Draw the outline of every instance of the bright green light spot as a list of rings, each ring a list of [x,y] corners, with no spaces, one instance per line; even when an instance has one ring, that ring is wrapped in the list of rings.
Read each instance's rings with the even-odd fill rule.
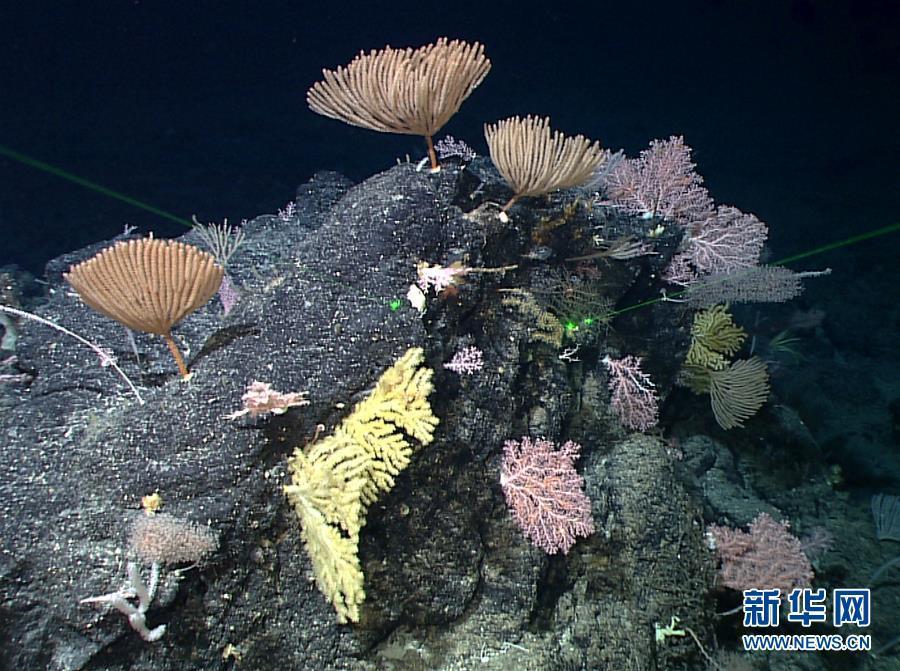
[[[390,301],[389,306],[392,311],[396,311],[400,308],[402,303],[400,299],[395,298]]]
[[[565,329],[568,331],[573,331],[578,329],[578,325],[575,323],[571,321],[567,321],[565,324]]]
[[[586,326],[590,326],[594,323],[594,319],[589,317],[583,320],[583,324]]]

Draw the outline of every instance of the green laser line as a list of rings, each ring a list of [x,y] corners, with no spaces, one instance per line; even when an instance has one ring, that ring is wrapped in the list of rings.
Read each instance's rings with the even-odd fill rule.
[[[191,228],[193,223],[163,210],[68,172],[62,169],[20,153],[4,145],[0,145],[0,155],[5,156],[28,166],[48,173],[74,183],[88,189],[115,199]]]
[[[52,165],[33,158],[0,144],[0,154],[33,168],[43,171],[99,193],[121,201],[183,225],[189,228],[193,227],[193,223],[158,208],[85,179]],[[886,226],[807,250],[774,262],[768,265],[782,265],[828,252],[874,238],[900,231],[900,221]],[[653,298],[610,312],[606,316],[610,318],[659,303],[686,293],[685,289],[667,295]],[[392,311],[398,309],[399,299],[392,299],[388,305]],[[312,273],[337,284],[343,284],[321,273]],[[382,300],[371,298],[373,302],[382,303]]]
[[[30,167],[43,171],[91,190],[184,225],[189,228],[193,228],[193,223],[161,209],[78,176],[55,166],[26,155],[0,144],[0,154]],[[326,274],[313,272],[320,280],[332,283],[336,285],[345,286],[345,283],[334,279]],[[391,311],[396,311],[401,305],[400,299],[395,298],[388,301],[388,306]],[[363,296],[374,303],[383,304],[384,300]],[[307,272],[308,268],[302,267],[300,271]]]
[[[900,231],[900,221],[889,225],[817,247],[778,260],[766,265],[771,266],[784,266],[795,261],[825,253],[832,250],[852,245],[867,240]],[[682,289],[675,292],[669,292],[664,296],[656,297],[610,312],[606,316],[613,317],[675,298],[687,293],[689,289]],[[751,273],[756,268],[748,268],[743,271],[728,274],[728,279],[733,279],[736,275],[740,277],[740,272]]]
[[[813,256],[870,239],[895,232],[900,231],[900,221],[896,223],[877,229],[846,238],[842,240],[820,246],[779,260],[775,265],[785,265],[794,261]]]

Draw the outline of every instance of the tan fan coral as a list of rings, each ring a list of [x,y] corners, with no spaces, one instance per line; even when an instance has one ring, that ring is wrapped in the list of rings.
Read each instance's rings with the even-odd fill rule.
[[[732,316],[725,305],[717,305],[710,309],[696,313],[691,331],[692,341],[682,371],[681,381],[698,394],[709,393],[713,413],[718,424],[725,430],[743,426],[744,421],[755,414],[767,400],[769,393],[767,365],[756,357],[734,361],[730,359],[740,348],[746,337],[744,330],[734,323]]]
[[[501,219],[505,219],[507,210],[522,196],[539,196],[555,190],[579,185],[588,181],[606,157],[606,152],[600,146],[599,142],[592,142],[581,135],[567,137],[558,131],[551,131],[549,118],[528,117],[516,117],[485,125],[485,134],[493,163],[514,192],[513,196],[501,209]]]
[[[366,53],[362,52],[345,67],[323,71],[324,80],[316,83],[308,90],[307,101],[313,112],[360,127],[382,132],[425,136],[433,169],[439,168],[432,137],[458,110],[463,102],[481,82],[492,66],[485,55],[481,44],[441,38],[436,42],[416,49],[395,49],[389,46]]]
[[[101,251],[93,257],[74,266],[64,276],[88,306],[132,329],[163,336],[183,377],[188,376],[188,370],[171,335],[172,327],[207,302],[217,291],[222,281],[223,269],[215,263],[213,256],[190,245],[175,241],[155,239],[151,237],[118,243]]]
[[[739,360],[729,364],[727,368],[710,372],[709,377],[710,385],[709,390],[714,417],[719,425],[726,430],[737,427],[743,427],[743,421],[755,415],[769,397],[768,373],[766,364],[756,357],[745,360]]]

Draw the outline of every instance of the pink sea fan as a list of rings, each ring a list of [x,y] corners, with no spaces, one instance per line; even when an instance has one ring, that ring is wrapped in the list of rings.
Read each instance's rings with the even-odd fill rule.
[[[686,252],[679,252],[673,256],[668,264],[663,270],[661,275],[663,280],[670,284],[685,287],[689,286],[697,281],[698,276],[691,263],[689,254]]]
[[[681,137],[674,136],[665,141],[653,140],[647,150],[642,151],[639,158],[620,161],[604,179],[604,185],[612,204],[627,211],[647,217],[658,217],[679,223],[685,226],[707,217],[713,210],[713,203],[702,183],[702,178],[696,173],[690,150]]]
[[[694,268],[701,274],[726,273],[758,265],[762,249],[767,237],[767,226],[756,217],[729,206],[719,206],[716,211],[701,221],[697,221],[691,226],[690,237],[687,248],[687,253]]]
[[[781,589],[784,594],[798,587],[808,587],[814,575],[811,564],[803,551],[801,542],[790,533],[787,522],[777,522],[766,513],[760,513],[751,523],[748,531],[715,525],[709,525],[708,532],[714,543],[717,556],[721,563],[718,575],[720,584],[738,591],[749,589]]]
[[[606,356],[602,361],[609,371],[609,387],[611,394],[611,407],[624,427],[643,432],[657,425],[658,419],[658,396],[654,384],[648,375],[641,370],[641,358],[630,355],[617,360]]]
[[[509,440],[505,442],[500,481],[509,508],[517,524],[534,545],[551,555],[561,550],[565,555],[579,536],[585,537],[592,534],[595,528],[591,513],[591,503],[583,490],[584,482],[573,466],[580,453],[580,445],[570,441],[559,447],[551,441],[543,439],[532,439],[526,436],[519,441]]]

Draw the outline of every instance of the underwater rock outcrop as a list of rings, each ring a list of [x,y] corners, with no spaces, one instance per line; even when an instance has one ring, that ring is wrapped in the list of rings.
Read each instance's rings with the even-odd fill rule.
[[[588,193],[573,190],[534,200],[502,224],[490,199],[507,191],[491,164],[480,158],[468,167],[449,161],[435,174],[405,163],[354,186],[334,173],[322,173],[301,187],[291,210],[245,223],[245,242],[228,266],[241,297],[226,318],[214,300],[174,330],[193,375],[180,381],[158,341],[135,333],[136,360],[120,327],[85,307],[62,281],[61,273],[97,248],[67,254],[46,269],[51,290],[40,313],[112,349],[124,371],[142,386],[143,406],[85,348],[55,340],[55,333],[33,324],[21,324],[16,356],[32,382],[2,387],[0,490],[0,668],[95,669],[211,669],[233,662],[243,668],[506,668],[649,668],[655,658],[697,658],[689,639],[654,646],[654,629],[676,615],[703,638],[708,626],[703,608],[711,567],[695,502],[678,484],[666,446],[656,437],[625,433],[610,410],[603,357],[607,352],[640,354],[662,397],[672,385],[688,344],[685,314],[662,303],[612,318],[615,307],[658,296],[660,272],[680,242],[677,230],[648,231],[647,221],[591,206]],[[431,405],[440,422],[433,439],[396,478],[395,487],[370,507],[358,542],[367,593],[355,625],[342,625],[314,583],[296,518],[283,492],[288,455],[337,425],[390,365],[410,347],[421,347],[435,375]],[[508,515],[499,484],[499,456],[504,440],[524,435],[571,439],[582,445],[583,472],[597,531],[564,555],[548,557],[528,544]],[[163,567],[147,626],[166,625],[165,636],[151,644],[141,639],[118,612],[79,602],[121,588],[130,556],[125,538],[145,496],[155,494],[165,512],[210,528],[218,534],[218,550],[197,566]],[[225,419],[241,407],[241,395],[252,380],[264,380],[284,392],[305,392],[309,403],[267,418]],[[422,313],[405,300],[421,263],[472,268],[464,280],[428,296]],[[652,244],[652,254],[597,255],[589,262],[565,262],[567,258],[591,255],[594,238]],[[465,345],[483,351],[483,370],[468,377],[442,366]],[[560,326],[553,336],[535,337],[535,313]]]

